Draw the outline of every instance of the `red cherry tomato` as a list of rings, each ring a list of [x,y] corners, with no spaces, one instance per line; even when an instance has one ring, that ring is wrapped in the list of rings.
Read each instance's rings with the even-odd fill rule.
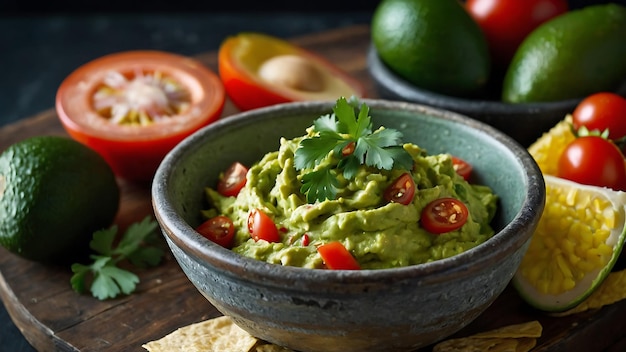
[[[624,157],[615,144],[599,136],[587,136],[577,138],[568,145],[562,153],[559,159],[557,176],[583,184],[611,188],[615,190],[626,190],[626,167],[624,161]]]
[[[359,270],[360,266],[356,260],[340,241],[334,241],[318,246],[317,249],[325,264],[329,269],[338,270]]]
[[[463,179],[467,181],[471,178],[471,174],[473,170],[473,168],[471,164],[460,158],[453,156],[452,155],[452,159],[453,167],[458,174],[463,177]]]
[[[458,199],[446,197],[447,198],[441,198],[431,202],[424,207],[421,216],[421,224],[423,228],[432,233],[439,234],[453,231],[462,227],[467,221],[469,212],[465,204]]]
[[[231,219],[223,215],[219,215],[208,220],[201,224],[196,230],[199,233],[206,238],[225,248],[231,248],[235,233],[234,229],[234,225]]]
[[[280,242],[280,237],[279,232],[275,224],[271,218],[266,214],[262,211],[258,209],[252,209],[249,214],[247,223],[249,232],[251,236],[255,241],[264,240],[270,242]]]
[[[219,118],[225,102],[225,90],[218,76],[212,71],[194,59],[165,52],[151,51],[131,51],[108,55],[89,62],[67,76],[58,89],[56,97],[56,110],[62,124],[70,136],[100,153],[120,177],[134,181],[150,181],[164,155],[183,139],[200,128]]]
[[[568,11],[567,0],[467,0],[466,7],[469,13],[483,30],[490,48],[491,54],[494,62],[501,67],[506,67],[516,51],[518,47],[528,34],[541,24],[554,17]]]
[[[248,179],[246,178],[248,170],[244,165],[238,162],[235,162],[227,169],[221,177],[219,183],[218,181],[217,189],[220,194],[224,196],[229,197],[237,196],[240,191],[245,185]]]
[[[410,204],[413,200],[414,195],[416,187],[413,179],[410,173],[404,173],[395,180],[392,184],[388,186],[383,195],[385,200],[389,202],[394,202],[406,205]]]
[[[259,33],[242,33],[225,39],[218,50],[218,65],[220,77],[231,100],[241,111],[287,102],[313,100],[333,100],[340,96],[348,97],[353,96],[361,97],[365,96],[364,86],[344,71],[322,57],[279,38]],[[336,78],[330,90],[324,81],[320,79],[322,70],[326,72],[328,76]]]
[[[577,130],[584,125],[589,131],[597,130],[602,132],[608,129],[609,133],[609,139],[616,140],[626,136],[626,98],[614,93],[606,92],[600,92],[589,96],[581,101],[572,114],[573,129]]]

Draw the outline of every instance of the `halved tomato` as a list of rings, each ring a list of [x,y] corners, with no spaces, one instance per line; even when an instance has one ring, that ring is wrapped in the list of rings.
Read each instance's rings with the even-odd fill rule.
[[[235,231],[234,225],[231,219],[223,215],[219,215],[207,220],[196,228],[196,231],[206,238],[226,248],[230,248],[234,239]]]
[[[457,230],[463,226],[467,221],[469,214],[468,208],[464,203],[457,199],[448,197],[444,197],[433,201],[426,205],[422,211],[421,220],[421,224],[424,229],[434,234],[440,234]]]
[[[118,176],[133,181],[149,181],[165,154],[183,139],[200,128],[218,119],[222,112],[225,100],[225,90],[218,76],[199,61],[175,54],[157,51],[131,51],[107,55],[87,63],[74,71],[61,83],[56,96],[56,111],[65,129],[71,137],[95,150],[104,157]]]
[[[365,90],[361,83],[352,78],[344,71],[325,59],[309,51],[278,38],[258,33],[241,33],[226,39],[221,45],[218,54],[218,63],[219,73],[228,95],[234,104],[241,110],[248,110],[265,106],[294,101],[323,100],[335,100],[340,97],[365,97]]]

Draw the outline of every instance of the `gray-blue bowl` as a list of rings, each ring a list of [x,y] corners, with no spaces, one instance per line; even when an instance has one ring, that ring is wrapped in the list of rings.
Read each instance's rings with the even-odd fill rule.
[[[279,105],[247,112],[223,119],[197,132],[183,141],[166,156],[155,175],[152,188],[153,207],[164,235],[181,268],[198,290],[223,314],[231,316],[239,326],[259,338],[300,351],[410,351],[442,339],[460,330],[480,315],[506,287],[518,267],[542,212],[545,200],[545,186],[540,170],[525,149],[509,137],[487,125],[457,114],[413,104],[375,100],[363,100],[369,105],[374,123],[401,130],[404,134],[403,141],[417,143],[431,153],[449,152],[469,161],[474,167],[474,182],[488,185],[500,196],[499,209],[492,224],[496,231],[494,237],[470,250],[450,258],[425,264],[393,269],[352,271],[316,270],[270,264],[238,255],[209,241],[193,230],[201,221],[200,211],[204,206],[203,187],[216,185],[219,173],[234,161],[250,164],[260,159],[264,153],[278,149],[279,138],[301,136],[316,118],[331,111],[334,102],[302,102]]]

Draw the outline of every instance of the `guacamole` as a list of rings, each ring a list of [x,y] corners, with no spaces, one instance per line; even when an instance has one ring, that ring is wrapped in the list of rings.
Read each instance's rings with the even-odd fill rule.
[[[400,145],[412,158],[413,166],[410,172],[416,187],[412,201],[407,205],[385,200],[384,191],[407,170],[399,169],[387,170],[361,164],[348,180],[341,171],[336,172],[337,194],[335,198],[322,201],[309,202],[301,190],[303,175],[309,171],[295,168],[294,156],[302,140],[315,134],[311,127],[307,135],[293,139],[281,139],[279,150],[267,154],[248,170],[246,184],[237,196],[224,197],[213,188],[205,189],[211,209],[204,212],[205,217],[224,215],[232,219],[236,231],[232,250],[242,255],[271,263],[309,268],[325,268],[325,264],[317,250],[317,246],[332,241],[340,241],[358,262],[362,269],[375,269],[408,266],[437,260],[461,253],[485,241],[495,233],[489,224],[496,210],[497,197],[488,186],[467,183],[455,170],[449,154],[431,155],[413,143]],[[446,197],[456,198],[466,205],[468,212],[467,221],[460,229],[440,234],[429,233],[420,224],[421,211],[429,202]],[[250,211],[258,208],[271,217],[280,233],[280,242],[255,241],[250,235],[247,222]],[[335,165],[341,161],[339,157],[329,157],[323,162]]]

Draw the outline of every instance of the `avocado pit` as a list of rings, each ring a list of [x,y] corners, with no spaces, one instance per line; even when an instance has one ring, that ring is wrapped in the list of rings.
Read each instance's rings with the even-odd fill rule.
[[[294,90],[310,92],[321,92],[324,88],[324,84],[323,73],[314,64],[302,57],[297,55],[277,55],[263,62],[258,71],[258,75],[265,81],[270,84],[288,88]]]

